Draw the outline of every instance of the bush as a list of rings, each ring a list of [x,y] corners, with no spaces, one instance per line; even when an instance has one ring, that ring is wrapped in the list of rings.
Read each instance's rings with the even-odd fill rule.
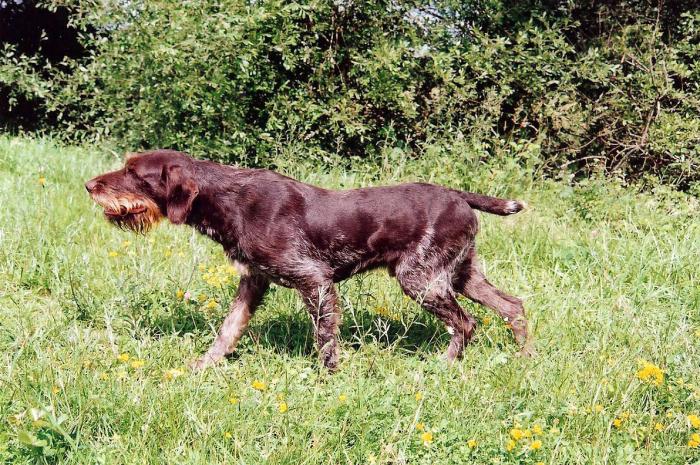
[[[116,138],[124,147],[173,147],[222,160],[264,165],[292,145],[316,160],[336,154],[378,160],[383,148],[398,148],[417,157],[434,146],[470,142],[492,154],[508,140],[541,147],[542,164],[551,171],[583,173],[601,168],[635,177],[647,172],[684,187],[699,179],[700,57],[700,12],[692,2],[674,1],[658,5],[640,1],[608,5],[590,0],[581,2],[484,0],[456,1],[308,0],[303,2],[230,0],[225,2],[202,1],[129,3],[97,8],[84,2],[70,4],[76,23],[89,32],[84,35],[90,58],[74,60],[69,72],[57,70],[48,81],[49,91],[43,93],[48,111],[60,117],[64,131],[97,138]]]

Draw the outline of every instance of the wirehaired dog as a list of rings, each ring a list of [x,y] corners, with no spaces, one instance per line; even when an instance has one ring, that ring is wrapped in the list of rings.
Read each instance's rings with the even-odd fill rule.
[[[103,208],[106,218],[121,228],[144,233],[165,216],[173,224],[188,224],[222,245],[226,255],[243,270],[238,292],[211,348],[192,365],[198,369],[216,363],[232,352],[271,282],[292,288],[299,292],[311,315],[320,358],[328,369],[335,370],[339,361],[337,335],[340,316],[335,283],[369,269],[384,267],[398,280],[403,291],[446,325],[451,337],[446,357],[450,362],[459,357],[474,332],[476,320],[458,305],[456,295],[461,294],[496,311],[511,327],[524,355],[532,355],[522,301],[497,290],[483,275],[476,256],[475,241],[478,225],[474,209],[498,215],[510,215],[524,208],[521,202],[490,197],[423,183],[336,191],[315,187],[268,170],[239,168],[196,159],[177,151],[157,150],[128,156],[124,168],[96,177],[85,184],[93,200]]]

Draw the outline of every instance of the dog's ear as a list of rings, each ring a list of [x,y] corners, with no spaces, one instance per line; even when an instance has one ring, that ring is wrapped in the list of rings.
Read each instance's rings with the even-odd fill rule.
[[[193,201],[197,197],[199,190],[197,185],[188,173],[188,169],[178,165],[173,165],[163,167],[162,177],[166,187],[166,207],[168,219],[174,224],[181,224],[185,222],[191,211]]]

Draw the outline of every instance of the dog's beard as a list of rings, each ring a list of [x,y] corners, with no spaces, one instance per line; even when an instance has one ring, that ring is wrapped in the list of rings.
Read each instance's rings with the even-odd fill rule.
[[[94,201],[104,209],[104,214],[108,221],[123,230],[128,230],[139,233],[147,233],[153,226],[157,224],[162,217],[159,207],[150,198],[138,197],[131,195],[120,195],[114,196],[102,194],[97,194],[92,196]]]

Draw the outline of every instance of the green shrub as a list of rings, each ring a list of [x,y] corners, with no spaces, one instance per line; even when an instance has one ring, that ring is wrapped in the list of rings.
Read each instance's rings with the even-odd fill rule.
[[[492,156],[509,142],[539,146],[542,166],[552,172],[590,173],[603,169],[634,177],[646,172],[683,187],[699,180],[700,56],[700,10],[691,2],[678,1],[659,6],[636,1],[609,5],[591,1],[571,2],[452,1],[308,0],[301,2],[243,0],[133,3],[98,7],[81,0],[71,4],[77,26],[83,28],[91,57],[73,61],[69,72],[55,71],[41,89],[47,110],[59,116],[65,134],[117,139],[124,148],[171,147],[222,160],[267,166],[292,146],[315,160],[359,156],[378,163],[394,147],[411,156],[419,156],[436,146],[461,145],[480,147],[464,158]],[[22,60],[11,56],[0,69],[22,70]],[[24,89],[33,74],[24,73]]]

